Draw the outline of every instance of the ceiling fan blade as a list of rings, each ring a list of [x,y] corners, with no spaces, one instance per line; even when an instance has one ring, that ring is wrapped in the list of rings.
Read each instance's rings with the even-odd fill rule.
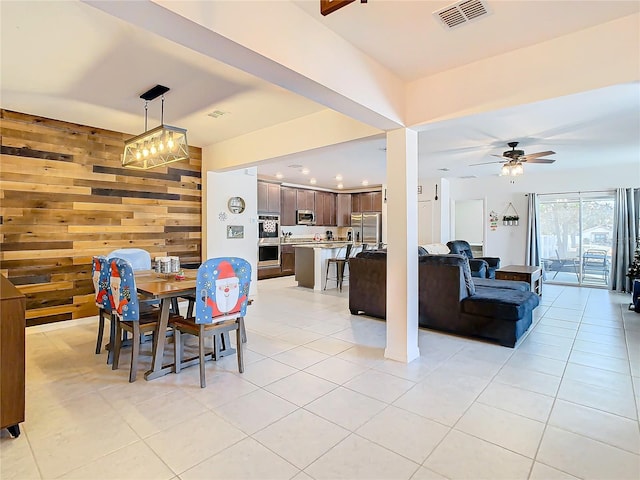
[[[492,156],[504,159],[504,161],[508,161],[511,159],[507,157],[506,157],[503,155],[491,154],[491,156]]]
[[[468,166],[474,166],[491,164],[495,164],[506,163],[506,159],[505,161],[494,161],[486,162],[471,164]]]
[[[555,154],[557,152],[551,151],[547,151],[543,152],[540,152],[531,154],[527,154],[519,157],[518,160],[521,161],[529,161],[536,158],[543,157],[549,155]]]
[[[539,158],[541,159],[534,159],[525,161],[529,164],[539,163],[540,164],[550,164],[555,162],[555,159],[545,159]]]

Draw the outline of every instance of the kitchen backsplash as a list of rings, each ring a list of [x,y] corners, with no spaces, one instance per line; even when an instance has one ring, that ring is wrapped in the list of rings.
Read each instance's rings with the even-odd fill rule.
[[[335,239],[347,238],[347,231],[348,227],[337,227],[307,226],[299,225],[297,226],[289,226],[281,227],[281,236],[286,233],[291,232],[291,236],[287,240],[304,239],[312,239],[317,234],[321,235],[321,239],[326,239],[326,232],[331,231],[334,238]]]

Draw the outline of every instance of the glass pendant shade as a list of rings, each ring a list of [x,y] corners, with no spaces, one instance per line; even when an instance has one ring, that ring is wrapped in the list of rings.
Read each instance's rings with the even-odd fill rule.
[[[165,125],[160,125],[142,134],[125,141],[124,152],[122,162],[123,167],[138,169],[148,169],[183,160],[189,159],[189,150],[186,133],[186,129]]]
[[[524,172],[523,164],[518,162],[514,163],[509,162],[502,166],[500,176],[521,176]]]

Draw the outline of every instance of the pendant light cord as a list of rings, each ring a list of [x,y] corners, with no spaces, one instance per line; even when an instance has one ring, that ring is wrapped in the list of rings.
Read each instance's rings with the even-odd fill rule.
[[[164,121],[163,116],[164,118],[164,102],[165,98],[164,95],[162,95],[161,100],[161,125],[164,125]]]
[[[145,132],[148,131],[147,124],[148,105],[148,101],[145,100],[145,128],[144,130]]]

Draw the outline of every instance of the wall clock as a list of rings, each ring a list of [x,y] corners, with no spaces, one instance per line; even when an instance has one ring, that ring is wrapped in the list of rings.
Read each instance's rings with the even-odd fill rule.
[[[243,198],[236,196],[232,197],[228,200],[228,208],[230,212],[234,214],[238,214],[242,213],[245,209],[245,202]]]

